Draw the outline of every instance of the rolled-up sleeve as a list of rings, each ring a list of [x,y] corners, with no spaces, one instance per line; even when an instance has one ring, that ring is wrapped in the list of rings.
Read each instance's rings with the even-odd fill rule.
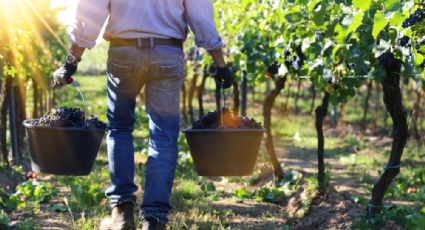
[[[78,4],[74,23],[71,31],[69,36],[71,43],[77,46],[87,48],[92,48],[96,45],[96,41],[105,22],[110,12],[109,11],[110,0],[79,0]]]
[[[191,29],[195,35],[195,42],[197,46],[205,48],[207,50],[214,50],[222,47],[223,43],[218,33],[214,20],[214,10],[213,5],[211,0],[185,0],[185,11],[186,19]]]

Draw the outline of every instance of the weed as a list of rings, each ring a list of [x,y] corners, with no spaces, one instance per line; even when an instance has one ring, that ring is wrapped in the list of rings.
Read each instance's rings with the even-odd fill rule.
[[[35,220],[31,218],[27,218],[14,225],[14,228],[20,230],[31,230],[38,229],[38,228],[37,224]]]
[[[9,218],[7,214],[4,210],[0,210],[0,228],[2,224],[3,225],[8,226],[9,222]]]
[[[353,224],[352,229],[367,230],[388,228],[387,224],[388,225],[395,225],[408,229],[416,230],[423,229],[423,226],[425,226],[425,214],[411,208],[405,207],[396,206],[392,205],[384,208],[381,214],[379,214],[372,218],[368,219],[365,216]]]
[[[70,207],[75,211],[79,211],[97,206],[106,198],[104,194],[104,189],[101,185],[99,179],[93,176],[88,177],[60,177],[59,179],[60,183],[70,188],[71,191],[69,203]]]

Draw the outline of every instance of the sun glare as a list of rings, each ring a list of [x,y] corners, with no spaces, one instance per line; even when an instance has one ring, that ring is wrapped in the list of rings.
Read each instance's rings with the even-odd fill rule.
[[[35,50],[33,50],[38,48],[25,44],[32,44],[30,41],[34,40],[38,47],[41,47],[42,52],[54,63],[54,59],[47,46],[46,39],[45,40],[46,34],[52,35],[53,39],[57,40],[60,45],[65,48],[65,45],[59,37],[54,29],[52,29],[52,23],[60,19],[51,19],[56,14],[51,14],[49,13],[52,8],[60,7],[66,10],[69,9],[64,6],[52,4],[48,1],[40,0],[35,1],[31,0],[16,0],[12,1],[8,0],[0,0],[0,21],[2,22],[0,28],[0,37],[3,37],[8,45],[13,61],[13,67],[17,73],[25,73],[22,61],[23,56],[30,62],[36,63],[38,60],[35,54]],[[39,76],[33,76],[41,82],[44,77],[39,73],[35,73]],[[60,21],[59,23],[64,23]]]
[[[59,13],[58,16],[58,20],[65,25],[71,25],[73,22],[73,17],[75,14],[77,6],[78,0],[66,0],[68,1],[60,0],[52,0],[52,2],[51,7],[56,8],[58,7],[62,9]]]

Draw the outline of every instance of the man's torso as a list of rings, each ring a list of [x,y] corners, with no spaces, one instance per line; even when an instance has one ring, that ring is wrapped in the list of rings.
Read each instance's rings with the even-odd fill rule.
[[[170,38],[185,39],[188,31],[188,28],[185,16],[184,0],[110,0],[110,15],[104,35],[105,39],[109,40],[114,37],[123,38],[157,37],[160,38]]]

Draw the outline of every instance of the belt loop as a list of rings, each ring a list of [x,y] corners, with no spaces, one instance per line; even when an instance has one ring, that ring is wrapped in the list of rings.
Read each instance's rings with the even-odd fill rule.
[[[142,46],[142,40],[143,39],[139,38],[137,40],[137,48],[141,48]]]
[[[154,38],[150,38],[150,48],[154,48]]]

